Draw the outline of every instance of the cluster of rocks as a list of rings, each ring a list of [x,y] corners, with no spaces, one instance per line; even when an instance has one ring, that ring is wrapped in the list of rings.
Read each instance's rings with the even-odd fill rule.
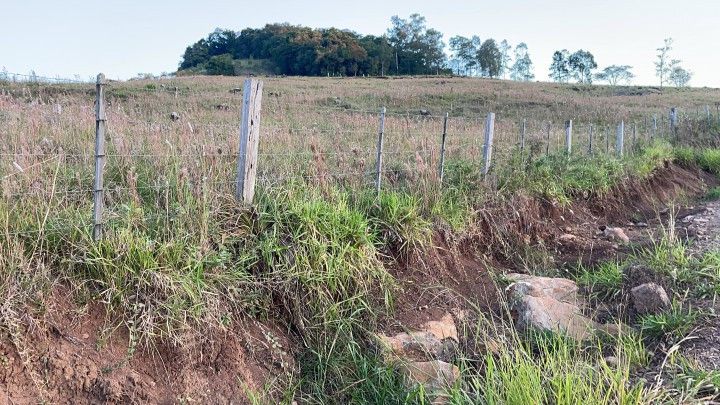
[[[452,315],[447,313],[441,319],[427,322],[415,331],[402,332],[392,336],[381,334],[377,336],[386,361],[395,365],[409,387],[423,386],[426,391],[433,399],[433,403],[438,404],[447,403],[447,398],[442,394],[460,378],[460,369],[452,363],[455,356],[459,342],[457,328]]]

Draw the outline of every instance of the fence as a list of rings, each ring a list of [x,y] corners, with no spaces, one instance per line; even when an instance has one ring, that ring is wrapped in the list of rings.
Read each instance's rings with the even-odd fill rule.
[[[263,96],[263,81],[247,79],[242,89],[230,89],[226,103],[205,105],[215,113],[230,116],[237,113],[233,106],[240,104],[240,117],[224,123],[211,120],[186,121],[175,111],[160,120],[143,106],[116,101],[130,99],[133,94],[163,94],[190,111],[206,101],[187,106],[182,98],[200,94],[197,90],[174,85],[146,86],[129,90],[111,89],[112,99],[107,99],[109,83],[99,74],[93,90],[86,82],[35,77],[31,84],[56,83],[83,94],[94,94],[96,101],[94,111],[81,103],[69,105],[72,122],[61,123],[62,109],[55,107],[52,113],[30,114],[17,113],[22,125],[27,125],[41,134],[61,128],[66,139],[62,146],[44,138],[33,146],[16,131],[16,138],[4,137],[15,146],[0,148],[0,156],[12,160],[10,173],[2,175],[4,197],[18,201],[29,196],[64,196],[80,207],[92,194],[92,215],[90,223],[71,216],[69,225],[58,220],[56,228],[70,230],[90,226],[94,240],[101,240],[107,221],[122,215],[132,215],[132,210],[122,206],[125,201],[152,195],[170,205],[169,192],[177,192],[180,183],[202,192],[211,188],[232,194],[244,204],[252,204],[257,185],[268,188],[290,181],[324,184],[332,182],[356,188],[372,188],[378,194],[387,183],[430,181],[443,186],[447,184],[448,164],[461,159],[477,162],[478,178],[487,182],[501,168],[525,163],[551,154],[578,155],[614,154],[620,157],[635,150],[637,145],[655,138],[680,136],[683,123],[691,124],[720,122],[720,114],[705,106],[702,117],[697,107],[695,119],[681,112],[693,110],[674,108],[627,122],[620,120],[615,124],[569,120],[559,124],[547,120],[507,119],[492,112],[472,117],[443,114],[390,112],[384,106],[376,111],[329,105],[315,108],[331,118],[319,123],[299,117],[279,119],[260,116],[264,101],[268,101],[271,112],[283,109],[282,104],[272,104],[273,93]],[[152,172],[140,173],[140,161],[155,169],[159,160],[166,160],[165,168],[174,167],[175,178]],[[18,176],[34,168],[44,168],[45,178],[34,183],[17,181]],[[95,121],[94,151],[87,151],[83,137]],[[108,163],[111,167],[110,179],[106,178]],[[170,207],[159,215],[169,217]],[[152,220],[151,216],[143,216],[142,221]],[[61,93],[49,91],[50,96]]]

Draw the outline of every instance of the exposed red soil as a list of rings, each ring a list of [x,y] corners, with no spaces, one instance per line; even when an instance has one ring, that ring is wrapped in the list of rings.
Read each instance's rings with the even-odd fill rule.
[[[47,314],[40,327],[25,331],[20,342],[0,341],[0,403],[27,404],[40,402],[89,404],[93,403],[248,403],[244,388],[260,390],[281,372],[294,368],[291,334],[274,324],[246,319],[191,346],[182,348],[164,345],[130,354],[130,335],[123,327],[107,334],[106,313],[101,303],[82,307],[66,298],[72,295],[58,287],[50,301]],[[473,301],[484,311],[498,311],[499,291],[489,269],[523,271],[523,262],[518,252],[549,249],[556,267],[583,262],[590,263],[624,252],[628,249],[596,235],[600,225],[623,226],[633,241],[648,239],[647,228],[627,225],[631,223],[657,221],[662,207],[680,196],[697,197],[709,186],[717,183],[714,177],[698,171],[670,164],[660,169],[648,180],[629,181],[601,197],[580,198],[569,206],[561,206],[541,199],[518,196],[511,200],[492,203],[477,213],[480,221],[474,230],[460,237],[440,230],[434,235],[432,248],[391,269],[401,288],[395,303],[396,312],[382,326],[386,331],[412,329],[429,320],[440,319],[444,313],[462,314]],[[573,234],[573,241],[560,241],[562,234]]]
[[[543,199],[518,196],[511,200],[493,203],[478,213],[480,219],[477,229],[458,238],[443,232],[437,232],[433,240],[433,248],[395,268],[393,272],[402,290],[396,300],[396,311],[383,328],[390,332],[413,329],[429,320],[438,319],[446,312],[455,314],[466,311],[470,301],[484,311],[499,312],[499,290],[489,268],[514,272],[532,270],[523,267],[531,264],[521,259],[519,252],[545,250],[552,261],[544,264],[558,269],[579,264],[591,265],[600,261],[630,253],[632,249],[598,235],[599,226],[618,226],[623,228],[636,247],[651,243],[652,231],[664,217],[663,210],[669,202],[682,198],[693,199],[703,195],[708,188],[719,183],[715,177],[703,171],[668,163],[646,180],[629,180],[602,196],[580,196],[567,207]],[[573,236],[570,241],[560,238],[564,234]]]
[[[7,341],[0,342],[0,356],[4,364],[0,369],[0,404],[70,403],[79,404],[114,403],[151,403],[166,404],[187,402],[206,403],[247,403],[245,388],[261,391],[270,378],[293,366],[293,359],[285,352],[290,344],[286,334],[275,326],[248,320],[227,331],[214,333],[211,339],[204,339],[195,347],[175,347],[163,345],[147,350],[130,353],[130,336],[124,327],[106,334],[106,314],[102,304],[91,304],[85,309],[67,300],[68,292],[58,288],[50,301],[51,308],[42,328],[26,332],[22,341],[14,343]]]

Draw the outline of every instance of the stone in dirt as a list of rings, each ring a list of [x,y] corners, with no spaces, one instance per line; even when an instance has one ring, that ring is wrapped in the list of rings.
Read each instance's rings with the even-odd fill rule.
[[[638,314],[656,314],[662,312],[670,307],[671,302],[666,292],[663,287],[652,282],[642,284],[631,289],[631,296],[634,308]]]
[[[601,325],[582,314],[582,302],[577,293],[578,289],[576,282],[563,278],[556,278],[540,277],[518,274],[511,274],[507,277],[514,281],[507,290],[511,308],[516,315],[518,327],[522,329],[533,329],[544,331],[564,333],[577,340],[583,340],[591,337],[595,330],[602,330],[610,332],[614,329]]]
[[[560,242],[565,243],[572,242],[576,240],[576,236],[568,233],[566,233],[559,236],[558,239]]]
[[[457,329],[454,321],[452,315],[448,313],[443,316],[440,320],[434,321],[429,321],[422,325],[417,331],[413,331],[400,333],[394,336],[378,335],[378,339],[391,357],[393,356],[408,360],[438,360],[451,361],[454,356],[459,341]]]
[[[621,242],[624,244],[629,244],[630,240],[622,228],[618,227],[605,227],[602,230],[605,237],[612,241],[617,242]]]
[[[176,121],[180,119],[180,117],[178,113],[177,112],[173,112],[170,114],[170,118],[172,121]]]
[[[453,385],[460,378],[460,371],[458,367],[452,364],[437,360],[424,362],[411,362],[399,364],[398,369],[400,373],[404,377],[407,384],[412,387],[422,384],[425,388],[427,392],[434,394],[435,398],[432,403],[437,404],[448,403],[447,398],[440,397],[439,392]]]

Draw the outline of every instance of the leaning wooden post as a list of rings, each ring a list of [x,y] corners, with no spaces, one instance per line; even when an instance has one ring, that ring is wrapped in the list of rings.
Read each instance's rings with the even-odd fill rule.
[[[379,195],[381,186],[382,173],[383,153],[384,130],[385,124],[385,120],[386,108],[382,107],[380,114],[380,119],[378,139],[377,146],[376,169],[375,178],[375,184],[376,194]]]
[[[624,121],[621,121],[617,128],[616,143],[616,150],[618,157],[622,158],[623,157],[624,149]]]
[[[93,232],[92,236],[94,241],[102,240],[103,228],[104,194],[104,179],[103,179],[105,163],[105,143],[106,117],[104,95],[105,76],[101,73],[97,75],[96,88],[96,103],[95,107],[96,117],[95,161],[95,169],[93,193],[94,202],[93,211]]]
[[[252,204],[254,196],[256,179],[258,150],[259,143],[261,110],[263,82],[256,79],[245,79],[243,89],[243,98],[241,114],[238,163],[237,168],[236,193],[236,199],[245,204]]]
[[[441,145],[440,157],[439,174],[440,184],[442,184],[444,177],[444,166],[446,147],[446,141],[447,129],[449,113],[446,113],[444,118]]]
[[[566,153],[568,156],[571,154],[572,148],[572,120],[567,120],[565,123],[565,137]]]
[[[485,142],[484,147],[483,158],[484,164],[482,173],[485,180],[489,172],[491,165],[492,152],[494,133],[494,128],[495,114],[491,112],[487,116],[484,129],[485,135]]]
[[[589,124],[589,136],[588,141],[589,139],[588,146],[588,153],[591,157],[593,154],[593,125],[591,124]]]

